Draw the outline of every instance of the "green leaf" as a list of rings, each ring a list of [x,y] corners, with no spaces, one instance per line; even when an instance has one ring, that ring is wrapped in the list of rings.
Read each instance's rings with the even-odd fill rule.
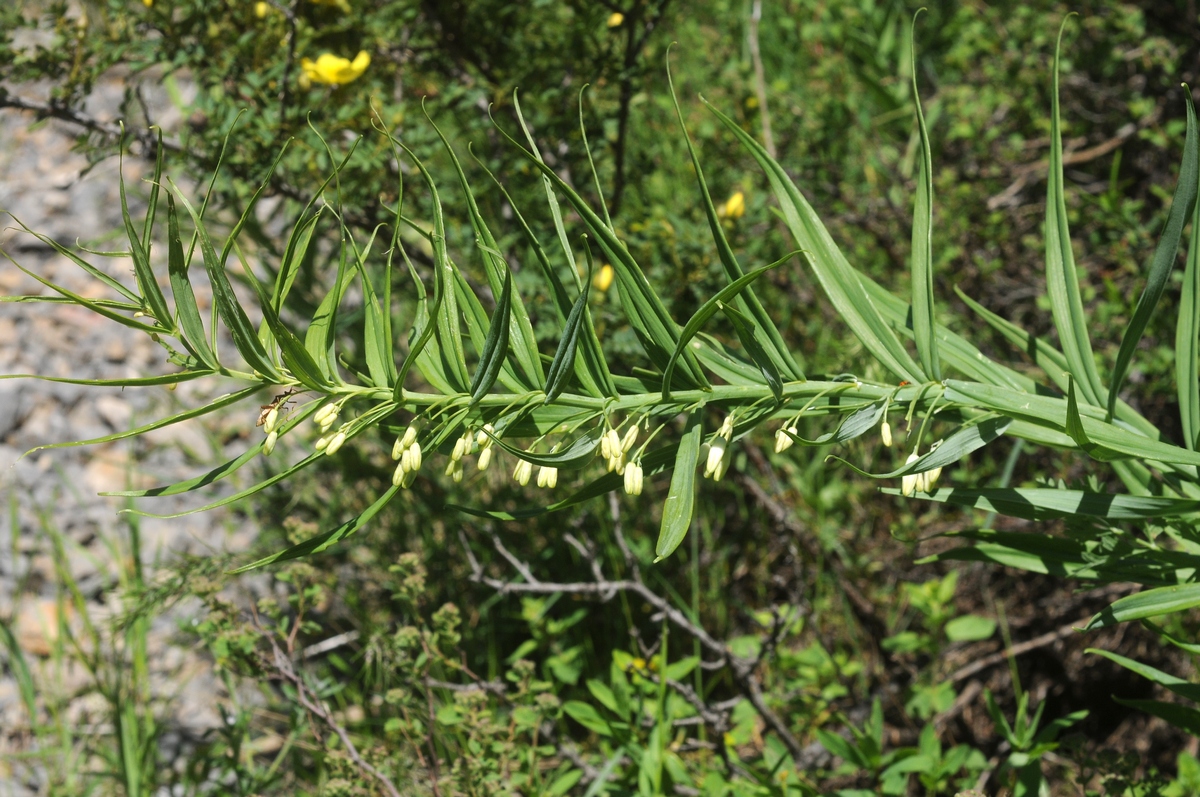
[[[799,247],[810,253],[809,263],[837,311],[871,354],[900,379],[916,383],[927,381],[921,369],[914,361],[870,300],[857,273],[849,264],[820,219],[780,165],[736,122],[705,101],[710,110],[749,151],[765,172],[782,211],[785,223]]]
[[[510,325],[509,321],[512,291],[512,281],[511,272],[506,269],[503,288],[489,327],[478,366],[469,388],[472,404],[476,403],[489,392],[497,377],[507,355],[510,333]]]
[[[352,535],[373,519],[396,494],[401,488],[393,485],[363,512],[333,529],[318,535],[306,541],[231,571],[234,575],[279,562],[304,557],[327,549],[346,537]]]
[[[1197,184],[1200,179],[1200,139],[1197,134],[1196,117],[1190,91],[1185,83],[1186,115],[1186,136],[1183,159],[1169,215],[1148,270],[1146,284],[1136,306],[1132,317],[1125,329],[1110,383],[1108,402],[1108,415],[1113,416],[1116,398],[1126,375],[1128,367],[1165,289],[1176,258],[1184,227],[1196,204]]]
[[[878,426],[886,410],[888,404],[887,400],[880,400],[863,406],[844,416],[836,429],[832,432],[826,433],[813,440],[803,438],[784,429],[784,433],[797,443],[806,446],[820,446],[841,443],[856,438]]]
[[[722,305],[721,310],[733,326],[743,348],[758,367],[763,378],[772,392],[777,405],[782,403],[783,386],[779,372],[759,337],[759,328],[740,311],[731,305]]]
[[[827,751],[841,759],[845,762],[863,769],[871,769],[871,762],[864,757],[858,748],[842,737],[820,727],[815,732],[817,740]]]
[[[964,303],[1013,344],[1028,355],[1059,388],[1065,392],[1069,367],[1065,356],[1051,345],[1040,338],[1034,336],[979,304],[956,287],[955,292]],[[1022,386],[1010,385],[1028,392],[1032,392],[1031,388]]]
[[[1047,284],[1055,326],[1071,373],[1079,382],[1085,401],[1096,406],[1104,406],[1106,396],[1097,369],[1088,332],[1088,324],[1079,290],[1079,281],[1072,249],[1065,202],[1059,103],[1060,44],[1069,17],[1063,21],[1057,38],[1053,69],[1049,172],[1045,231]]]
[[[568,446],[557,452],[543,454],[526,451],[507,442],[500,437],[483,430],[494,442],[507,452],[534,465],[558,468],[564,470],[580,470],[594,459],[603,431],[600,426],[596,426],[576,439]]]
[[[580,293],[565,320],[563,333],[546,377],[545,398],[544,403],[549,403],[558,398],[566,387],[573,369],[582,326],[587,315],[588,305],[593,269],[593,261],[590,251],[585,245],[588,262],[588,274]]]
[[[784,263],[799,252],[792,252],[773,263],[743,275],[724,287],[701,305],[685,325],[680,333],[674,349],[666,363],[662,382],[663,402],[669,404],[672,377],[678,360],[694,337],[705,323],[722,307],[723,303],[731,302],[745,289],[765,273]],[[778,381],[778,371],[775,377]]]
[[[1132,620],[1139,620],[1183,611],[1200,605],[1200,584],[1183,584],[1144,590],[1136,594],[1119,599],[1093,617],[1084,630],[1093,630]]]
[[[1066,432],[1083,451],[1093,458],[1102,461],[1109,461],[1122,458],[1122,453],[1095,444],[1089,439],[1079,412],[1074,385],[1074,377],[1070,376],[1068,382],[1067,405],[1067,413],[1065,425]]]
[[[188,275],[188,264],[185,259],[180,236],[177,216],[173,195],[167,193],[168,219],[168,271],[182,335],[181,340],[191,353],[210,368],[219,369],[219,363],[208,342],[208,338]]]
[[[655,562],[659,562],[671,554],[683,540],[691,524],[695,502],[695,489],[696,473],[702,435],[702,411],[696,410],[689,415],[686,429],[678,446],[669,493],[663,505],[661,527],[655,551],[656,555]]]
[[[202,255],[209,278],[215,303],[222,320],[229,331],[239,352],[249,365],[259,373],[277,383],[285,382],[271,361],[261,343],[253,326],[239,303],[225,272],[224,261],[219,259],[202,220],[186,197],[174,183],[169,181],[171,187],[192,219],[200,242]]]
[[[1196,202],[1193,215],[1191,239],[1189,245],[1182,287],[1176,333],[1176,377],[1184,441],[1188,450],[1195,450],[1200,444],[1200,202]]]
[[[932,246],[933,190],[931,148],[917,84],[917,61],[915,47],[915,26],[919,10],[912,18],[909,41],[910,59],[912,64],[911,87],[919,136],[919,164],[913,220],[911,265],[912,271],[912,322],[918,355],[922,369],[934,382],[942,379],[936,344]]]
[[[1100,655],[1156,683],[1189,700],[1200,701],[1200,684],[1196,684],[1169,674],[1148,665],[1108,651],[1093,648],[1089,648],[1084,652]]]
[[[712,200],[695,147],[687,130],[674,88],[669,62],[669,48],[666,62],[669,92],[698,183],[705,213],[718,255],[725,270],[728,280],[732,283],[742,278],[744,272],[729,244]],[[768,337],[770,344],[766,349],[777,371],[788,376],[789,380],[804,381],[804,374],[793,358],[791,350],[783,340],[775,321],[769,316],[751,287],[745,294],[738,294],[734,300],[738,309],[755,320],[758,327]]]
[[[119,293],[135,305],[136,309],[140,310],[143,306],[143,302],[140,296],[112,277],[81,258],[73,252],[52,239],[29,228],[17,217],[9,212],[5,211],[21,228],[24,232],[33,236],[60,255],[69,259],[101,282]],[[126,256],[123,251],[119,256]]]
[[[1178,704],[1152,700],[1146,700],[1126,699],[1113,696],[1113,700],[1119,704],[1143,711],[1161,719],[1193,736],[1200,736],[1200,710]]]
[[[1138,496],[1063,489],[1033,488],[997,488],[973,490],[958,488],[939,488],[930,493],[920,495],[921,499],[970,507],[983,511],[1032,520],[1078,517],[1091,517],[1102,518],[1114,523],[1186,515],[1200,511],[1200,501],[1152,496]],[[888,494],[899,495],[901,491],[889,488],[881,491]]]
[[[123,176],[119,176],[118,182],[122,216],[130,246],[130,254],[133,260],[135,276],[140,291],[150,313],[166,331],[171,331],[175,329],[174,321],[164,296],[154,276],[149,260],[149,253],[135,229],[129,212]],[[123,164],[123,150],[119,158]]]
[[[586,683],[587,688],[599,703],[622,718],[627,720],[628,716],[623,716],[620,705],[614,693],[607,685],[600,681],[593,679],[588,679]]]
[[[938,447],[921,456],[916,460],[888,473],[872,474],[838,457],[830,457],[847,465],[861,475],[881,479],[898,477],[914,473],[920,473],[949,466],[976,450],[985,446],[1004,434],[1011,422],[1008,418],[990,417],[968,426],[961,427],[944,440]]]
[[[571,700],[563,703],[563,709],[566,714],[588,729],[602,736],[613,736],[611,725],[590,705],[581,701]]]
[[[958,617],[947,622],[944,628],[947,639],[952,642],[981,641],[989,638],[995,633],[997,621],[977,615],[970,614]]]
[[[55,377],[33,374],[0,374],[0,380],[9,379],[33,379],[41,381],[92,386],[97,387],[138,387],[172,385],[211,375],[214,371],[204,370],[189,370],[168,374],[145,377],[135,377],[127,379],[88,379],[64,377]]]

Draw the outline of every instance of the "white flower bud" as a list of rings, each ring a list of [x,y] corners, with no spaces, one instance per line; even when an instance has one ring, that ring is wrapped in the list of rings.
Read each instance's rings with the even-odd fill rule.
[[[339,410],[336,404],[328,404],[319,409],[313,416],[313,422],[322,427],[327,427],[333,424],[339,414]]]
[[[721,461],[724,457],[726,449],[726,441],[724,437],[719,436],[711,442],[708,450],[704,474],[705,478],[713,477]]]
[[[403,461],[401,461],[395,469],[392,478],[392,485],[398,487],[402,485],[408,472]]]
[[[327,445],[325,448],[325,453],[330,456],[334,455],[342,446],[346,440],[346,436],[344,432],[339,431],[329,440]]]
[[[922,474],[910,474],[902,477],[902,494],[907,497],[911,496],[921,487],[924,480]],[[910,464],[916,461],[919,457],[918,453],[915,451],[908,456],[906,461],[906,465]]]
[[[783,428],[776,431],[775,440],[775,453],[779,454],[787,450],[794,444],[794,441]]]
[[[732,458],[732,447],[726,446],[720,460],[714,469],[713,476],[713,481],[720,481],[727,471]]]
[[[264,456],[270,456],[276,445],[279,436],[277,431],[272,430],[267,436],[262,447],[262,452]]]
[[[476,444],[482,449],[486,450],[492,445],[493,440],[489,433],[494,433],[496,428],[491,424],[487,422],[475,436]]]
[[[323,436],[318,438],[315,444],[316,450],[321,451],[325,449],[330,441],[330,436]]]
[[[923,489],[927,493],[932,491],[936,482],[940,476],[942,468],[938,467],[932,469],[924,474],[925,478]]]
[[[277,408],[273,407],[266,414],[263,426],[264,432],[265,434],[270,435],[276,430],[278,424],[279,412]]]
[[[458,469],[460,464],[460,460],[456,460],[452,459],[447,465],[444,471],[445,476],[453,476],[454,472]]]
[[[398,437],[392,449],[392,459],[399,460],[405,451],[416,442],[418,433],[415,424],[408,426],[402,436]]]
[[[641,495],[643,484],[643,471],[642,466],[637,462],[627,464],[624,474],[624,489],[627,494],[634,496]]]
[[[462,481],[464,474],[464,468],[461,461],[452,463],[453,467],[450,476],[455,483],[458,483]]]
[[[526,486],[532,475],[532,464],[525,460],[519,460],[514,470],[513,475],[515,481],[522,486]]]
[[[558,469],[554,467],[542,466],[538,470],[537,483],[538,487],[549,488],[555,488],[557,481]]]
[[[726,440],[730,440],[733,432],[733,419],[732,415],[727,415],[724,420],[718,432],[718,437],[722,437]]]
[[[456,440],[451,456],[451,462],[459,462],[467,452],[467,449],[469,445],[469,434]]]
[[[885,447],[891,447],[893,443],[892,431],[889,422],[885,420],[881,426],[881,438]]]
[[[482,450],[479,455],[477,466],[479,471],[483,471],[487,469],[493,454],[492,449],[489,447]]]
[[[422,451],[419,443],[415,443],[405,450],[402,455],[401,462],[407,472],[414,472],[420,469],[422,462]]]
[[[612,454],[609,437],[606,433],[600,440],[600,448],[602,457],[607,460],[611,459]]]
[[[626,454],[636,442],[638,435],[638,426],[635,424],[630,426],[621,441],[621,451]]]

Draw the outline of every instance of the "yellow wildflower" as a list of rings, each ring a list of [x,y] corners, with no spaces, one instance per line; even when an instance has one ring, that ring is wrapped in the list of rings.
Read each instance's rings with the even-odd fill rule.
[[[143,0],[144,5],[148,8],[152,7],[154,2],[154,0]]]
[[[601,291],[607,291],[613,282],[614,276],[614,271],[611,265],[605,263],[598,272],[594,275],[592,283],[594,288]]]
[[[743,192],[739,191],[733,193],[725,203],[718,207],[718,216],[725,218],[734,219],[742,217],[745,212],[745,198]]]
[[[614,12],[608,17],[607,26],[610,28],[615,28],[621,26],[624,20],[623,14],[619,12]]]
[[[261,0],[255,4],[254,11],[257,18],[262,19],[266,17],[269,12],[270,8],[268,3]]]
[[[360,51],[353,61],[328,53],[321,54],[315,62],[305,57],[301,61],[300,85],[305,88],[314,83],[319,83],[336,86],[346,84],[360,77],[370,64],[370,55],[365,51]]]

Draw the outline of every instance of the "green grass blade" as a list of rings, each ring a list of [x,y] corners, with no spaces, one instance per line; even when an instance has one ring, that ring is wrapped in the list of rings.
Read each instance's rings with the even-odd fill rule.
[[[141,242],[145,251],[149,252],[151,248],[151,235],[156,218],[158,204],[161,186],[161,179],[165,149],[162,140],[162,129],[155,126],[157,137],[154,172],[150,183],[151,189],[142,231]]]
[[[810,264],[838,313],[877,360],[900,379],[916,383],[927,381],[921,369],[913,360],[869,298],[857,273],[849,264],[817,215],[780,165],[748,134],[734,121],[706,102],[707,106],[727,128],[749,151],[766,174],[783,214],[785,223],[799,247],[811,253]]]
[[[7,653],[7,664],[17,685],[22,701],[28,714],[31,726],[36,725],[38,716],[36,687],[28,664],[15,636],[8,624],[0,619],[0,644]]]
[[[1200,444],[1200,202],[1197,202],[1193,213],[1192,228],[1183,280],[1176,334],[1176,378],[1182,430],[1186,447],[1194,451]]]
[[[932,161],[931,148],[917,83],[917,63],[915,45],[915,26],[919,10],[913,17],[909,33],[910,58],[913,64],[911,86],[919,137],[919,164],[913,220],[911,265],[913,330],[919,359],[922,368],[933,381],[941,381],[941,374],[935,332],[935,317],[932,246],[933,194]]]
[[[1147,665],[1112,652],[1094,648],[1088,648],[1084,652],[1100,655],[1120,665],[1153,682],[1163,686],[1178,695],[1192,701],[1200,701],[1200,684],[1192,683]]]
[[[186,197],[174,183],[169,181],[171,188],[193,220],[199,240],[202,254],[212,289],[214,301],[222,320],[229,331],[239,352],[249,365],[259,373],[277,383],[284,381],[267,354],[245,312],[241,306],[225,273],[224,260],[219,258],[204,225],[198,214]]]
[[[1193,736],[1200,736],[1200,710],[1174,703],[1169,703],[1153,700],[1128,699],[1113,696],[1112,699],[1119,704],[1145,712],[1161,719]]]
[[[1092,630],[1130,621],[1151,618],[1187,610],[1200,605],[1200,584],[1193,583],[1148,589],[1133,595],[1119,599],[1096,615],[1088,623],[1084,630]]]
[[[394,497],[401,488],[393,485],[363,512],[333,529],[318,535],[306,541],[231,571],[232,575],[260,568],[275,563],[299,558],[323,551],[345,538],[355,533],[373,519]]]
[[[497,378],[508,351],[510,336],[510,329],[512,282],[511,272],[506,269],[503,287],[481,353],[481,358],[469,388],[472,404],[476,403],[489,392]]]
[[[1065,18],[1058,34],[1053,67],[1051,132],[1046,219],[1045,227],[1047,284],[1055,324],[1070,371],[1076,378],[1085,401],[1096,406],[1105,406],[1105,392],[1098,373],[1088,332],[1088,325],[1080,294],[1079,281],[1072,249],[1065,201],[1059,102],[1059,70],[1061,43],[1067,20]]]
[[[683,116],[674,88],[669,62],[669,51],[668,47],[667,64],[667,75],[669,92],[697,180],[707,221],[721,262],[730,282],[735,282],[743,276],[744,272],[728,241],[712,200],[697,153],[685,124]],[[783,340],[776,324],[769,316],[751,286],[745,294],[739,294],[735,300],[737,309],[753,318],[759,328],[767,337],[770,344],[767,349],[778,371],[790,380],[804,381],[804,374],[793,357],[790,349]]]
[[[178,219],[173,196],[168,192],[167,197],[168,221],[168,271],[181,332],[181,340],[197,359],[213,369],[219,368],[219,363],[208,342],[208,336],[203,324],[192,286],[188,276],[188,264],[185,258],[179,231]]]
[[[1169,215],[1148,270],[1146,284],[1124,333],[1111,379],[1108,400],[1108,413],[1112,418],[1117,397],[1136,349],[1165,289],[1175,262],[1184,227],[1196,204],[1197,184],[1200,179],[1200,140],[1197,133],[1196,116],[1189,90],[1185,83],[1186,113],[1186,136],[1183,159]]]
[[[734,301],[739,294],[765,273],[786,262],[800,251],[795,251],[773,263],[742,275],[723,288],[701,305],[685,325],[679,334],[675,347],[666,363],[662,384],[663,402],[669,404],[672,379],[677,362],[693,338],[707,321],[721,308],[723,303]]]
[[[655,562],[659,562],[671,554],[683,541],[691,524],[695,503],[695,481],[702,436],[702,412],[696,411],[689,416],[687,427],[678,446],[669,493],[663,506],[661,527],[655,550]]]
[[[164,296],[155,278],[149,260],[149,251],[136,231],[129,212],[123,176],[119,176],[118,182],[122,216],[130,246],[130,254],[133,260],[135,277],[148,311],[165,330],[173,331],[175,327],[173,318]]]

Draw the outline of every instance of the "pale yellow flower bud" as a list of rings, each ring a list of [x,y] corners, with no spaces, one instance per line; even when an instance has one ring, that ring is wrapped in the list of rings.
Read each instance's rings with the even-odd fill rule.
[[[344,432],[339,431],[330,439],[325,449],[325,453],[330,456],[333,456],[342,446],[346,440],[346,436]]]
[[[422,462],[422,451],[419,443],[415,443],[402,453],[401,463],[405,465],[405,470],[414,472],[420,469]]]
[[[885,447],[891,447],[893,443],[892,431],[889,423],[885,420],[881,426],[881,438]]]
[[[641,495],[643,484],[643,470],[641,465],[635,462],[627,464],[624,474],[624,489],[627,494],[634,496]]]
[[[725,455],[727,447],[726,440],[722,437],[718,436],[709,445],[704,473],[705,478],[713,477]]]
[[[262,447],[262,452],[264,456],[270,456],[276,445],[279,436],[277,431],[272,430],[267,436]]]
[[[408,472],[405,468],[403,461],[401,461],[395,468],[392,478],[392,485],[398,487],[402,486],[405,478]]]
[[[265,434],[269,435],[275,431],[277,427],[279,418],[279,412],[277,408],[272,407],[267,413],[264,421],[263,428]]]
[[[621,451],[626,454],[633,446],[635,444],[638,437],[638,426],[636,424],[630,426],[621,441]]]
[[[484,425],[482,429],[477,433],[475,439],[478,446],[485,450],[492,445],[493,440],[489,433],[494,434],[495,430],[494,426],[489,423]]]
[[[469,434],[456,440],[451,456],[452,462],[458,462],[466,455],[470,441]]]
[[[775,453],[781,453],[793,446],[795,440],[782,428],[776,431],[775,442]]]
[[[902,494],[907,497],[912,496],[922,486],[923,478],[923,474],[910,474],[902,477]],[[906,465],[910,464],[919,459],[919,454],[915,451],[908,456],[906,461]]]
[[[489,467],[493,452],[491,448],[484,448],[479,455],[477,466],[479,471],[484,471]]]
[[[321,451],[325,449],[330,441],[330,436],[322,436],[317,439],[315,446],[316,450]]]
[[[458,483],[462,481],[464,474],[464,469],[461,461],[453,463],[453,468],[451,473],[451,477],[454,482]]]
[[[557,481],[558,469],[554,467],[540,466],[537,477],[537,486],[545,488],[555,488]]]
[[[718,432],[718,437],[723,437],[726,441],[730,440],[733,432],[733,419],[732,415],[727,415],[724,420]]]
[[[714,469],[712,477],[714,481],[720,481],[727,471],[732,458],[732,446],[725,446],[722,456]]]
[[[525,460],[519,460],[514,470],[513,475],[514,480],[522,486],[526,486],[532,475],[532,464]]]

